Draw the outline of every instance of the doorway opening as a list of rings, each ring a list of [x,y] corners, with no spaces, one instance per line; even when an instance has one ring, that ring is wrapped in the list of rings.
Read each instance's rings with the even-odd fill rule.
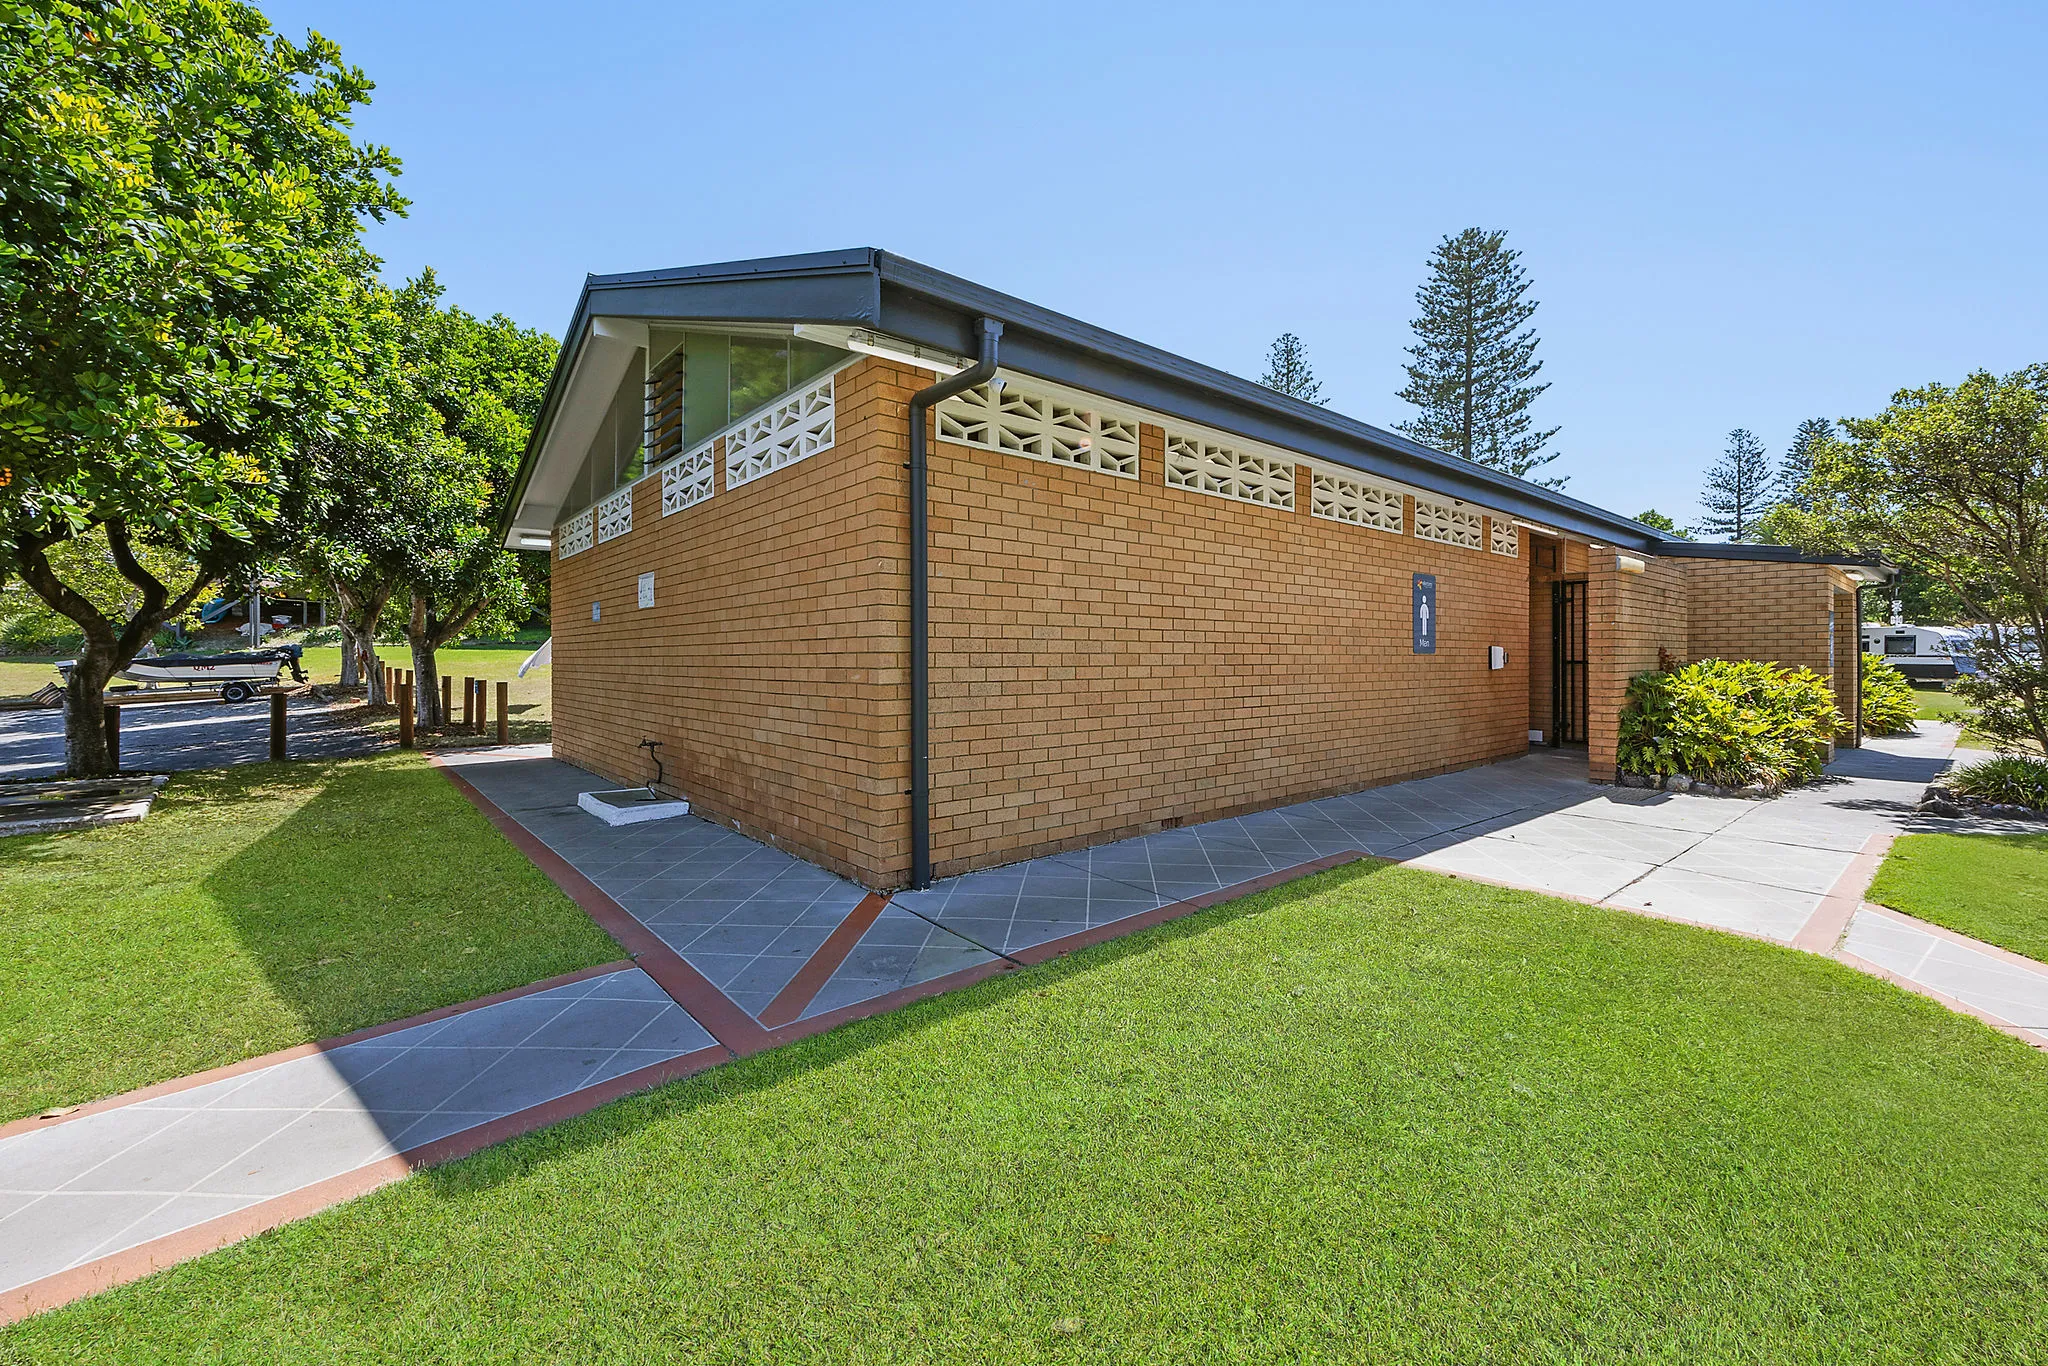
[[[1587,740],[1587,652],[1586,583],[1582,580],[1555,581],[1552,586],[1552,712],[1551,745],[1584,744]]]

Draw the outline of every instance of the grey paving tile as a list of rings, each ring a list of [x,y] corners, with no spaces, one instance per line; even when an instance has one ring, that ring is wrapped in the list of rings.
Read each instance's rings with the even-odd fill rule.
[[[65,1123],[0,1140],[0,1190],[45,1192],[55,1190],[103,1163],[171,1128],[186,1117],[180,1113],[129,1106],[71,1120]],[[0,1240],[10,1236],[5,1225],[0,1225]]]
[[[1565,808],[1571,814],[1582,818],[1621,821],[1679,831],[1715,832],[1732,823],[1751,809],[1752,803],[1741,799],[1708,797],[1689,794],[1653,792],[1621,797],[1615,792],[1604,792]]]
[[[1558,852],[1599,855],[1631,862],[1659,864],[1681,856],[1708,837],[1699,831],[1671,829],[1625,821],[1590,819],[1568,812],[1515,813],[1495,818],[1458,834],[1476,837],[1483,834],[1515,844],[1538,846]]]
[[[11,1289],[56,1273],[84,1259],[126,1227],[163,1205],[168,1197],[158,1193],[45,1195],[0,1222],[0,1290]]]
[[[1793,890],[1667,866],[1654,871],[1608,898],[1612,906],[1641,910],[1788,943],[1808,921],[1820,900],[1820,894]]]
[[[242,1111],[202,1110],[182,1115],[176,1123],[154,1135],[152,1141],[137,1144],[64,1182],[59,1189],[69,1192],[152,1192],[167,1196],[195,1188],[224,1163],[293,1123],[301,1112],[281,1111],[255,1115]]]
[[[244,1151],[216,1151],[213,1168],[192,1183],[192,1188],[205,1193],[266,1198],[286,1193],[395,1154],[394,1140],[401,1125],[362,1110],[320,1110],[303,1113]]]
[[[1653,864],[1572,850],[1520,844],[1490,835],[1444,843],[1443,847],[1415,854],[1405,861],[1414,866],[1594,901],[1608,897],[1651,872]]]
[[[1852,864],[1854,853],[1828,848],[1817,848],[1749,838],[1733,833],[1742,826],[1736,824],[1697,843],[1669,863],[1671,867],[1715,874],[1727,878],[1817,893],[1826,893]]]

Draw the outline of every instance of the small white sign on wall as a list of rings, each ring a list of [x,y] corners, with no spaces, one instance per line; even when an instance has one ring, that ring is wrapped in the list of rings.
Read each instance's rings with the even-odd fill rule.
[[[637,604],[640,609],[651,608],[654,604],[654,574],[650,572],[638,575],[638,593]]]
[[[591,621],[596,622],[601,621],[601,603],[594,600],[591,607]]]

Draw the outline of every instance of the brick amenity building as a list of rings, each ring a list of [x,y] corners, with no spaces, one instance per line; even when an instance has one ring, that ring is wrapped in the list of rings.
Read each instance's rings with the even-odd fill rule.
[[[1590,780],[1612,779],[1622,694],[1631,675],[1672,659],[1754,657],[1827,674],[1857,743],[1858,584],[1885,580],[1888,566],[1768,547],[1696,544],[899,257],[868,249],[600,277],[586,281],[505,519],[508,546],[553,549],[554,752],[622,784],[654,776],[643,740],[659,741],[668,783],[701,813],[877,888],[1515,756],[1536,744],[1583,745]],[[913,452],[913,397],[950,377],[960,393],[926,397],[928,436]],[[914,525],[916,460],[928,490],[928,530]]]

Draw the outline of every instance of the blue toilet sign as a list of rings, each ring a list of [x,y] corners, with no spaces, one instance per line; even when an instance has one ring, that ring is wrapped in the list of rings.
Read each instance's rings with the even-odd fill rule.
[[[1412,600],[1413,604],[1413,652],[1419,654],[1434,654],[1436,650],[1436,635],[1438,627],[1437,602],[1437,583],[1434,575],[1418,573],[1413,576]]]

